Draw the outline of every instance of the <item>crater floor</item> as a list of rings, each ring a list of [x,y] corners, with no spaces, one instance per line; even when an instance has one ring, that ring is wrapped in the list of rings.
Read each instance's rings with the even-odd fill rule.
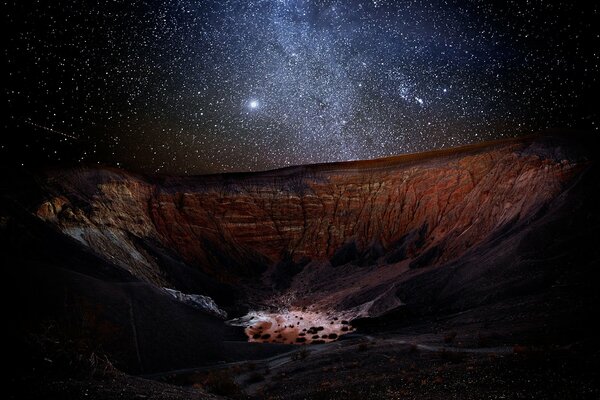
[[[243,317],[230,321],[230,325],[245,326],[245,332],[250,342],[292,344],[316,344],[336,341],[339,337],[355,330],[348,321],[331,313],[324,313],[302,310],[284,310],[280,312],[272,312],[254,311]]]

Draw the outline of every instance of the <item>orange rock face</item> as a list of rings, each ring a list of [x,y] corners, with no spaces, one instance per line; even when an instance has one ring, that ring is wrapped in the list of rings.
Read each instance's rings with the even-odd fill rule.
[[[427,266],[456,258],[500,228],[533,215],[560,192],[580,166],[572,161],[533,150],[533,139],[521,139],[419,155],[368,161],[298,167],[261,173],[187,177],[146,178],[115,170],[87,169],[54,173],[48,181],[54,195],[39,207],[38,216],[58,225],[62,230],[149,281],[164,284],[160,269],[155,260],[135,243],[135,238],[151,239],[174,251],[187,262],[224,279],[247,269],[250,274],[254,265],[271,266],[286,258],[298,263],[301,259],[328,260],[340,264],[358,258],[384,259],[388,264],[411,258],[411,268]]]

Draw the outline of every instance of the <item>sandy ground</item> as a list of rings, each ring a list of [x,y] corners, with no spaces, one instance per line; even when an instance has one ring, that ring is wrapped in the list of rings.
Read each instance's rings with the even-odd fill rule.
[[[254,311],[232,323],[245,326],[245,332],[250,342],[297,344],[315,344],[331,342],[336,340],[342,335],[353,332],[354,328],[342,317],[326,313],[297,310],[290,310],[277,313]]]

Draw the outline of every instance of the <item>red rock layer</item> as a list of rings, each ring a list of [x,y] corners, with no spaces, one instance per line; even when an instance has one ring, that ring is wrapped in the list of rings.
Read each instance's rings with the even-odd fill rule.
[[[404,156],[382,160],[299,167],[262,173],[197,177],[146,178],[115,170],[90,169],[56,172],[50,176],[51,198],[39,207],[38,214],[107,257],[111,257],[145,279],[161,283],[161,271],[153,260],[131,238],[150,238],[173,250],[190,263],[217,274],[251,263],[274,264],[288,254],[296,261],[306,257],[312,259],[329,259],[347,243],[354,243],[359,253],[374,246],[389,250],[412,237],[405,250],[412,258],[427,254],[431,263],[454,259],[507,223],[530,217],[541,207],[557,195],[577,169],[578,164],[531,150],[533,138],[463,148],[415,156]]]

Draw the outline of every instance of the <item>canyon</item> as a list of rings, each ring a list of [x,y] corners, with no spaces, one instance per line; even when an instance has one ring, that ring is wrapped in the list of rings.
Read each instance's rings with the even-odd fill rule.
[[[22,289],[36,298],[23,307],[34,322],[20,324],[29,332],[52,328],[58,336],[72,335],[103,350],[117,368],[131,374],[152,375],[250,360],[271,360],[306,347],[325,354],[377,336],[382,343],[441,349],[446,347],[503,349],[515,346],[561,345],[587,342],[590,332],[580,327],[597,295],[590,285],[598,267],[597,165],[589,142],[558,134],[523,137],[425,153],[363,161],[299,166],[270,171],[199,176],[153,176],[100,167],[46,170],[3,198],[2,230],[6,261],[15,282],[26,282]],[[270,377],[249,391],[266,390]],[[268,374],[285,365],[271,362]],[[274,330],[274,324],[281,324],[286,330]],[[272,396],[285,396],[273,388]],[[375,354],[384,349],[373,344]]]

